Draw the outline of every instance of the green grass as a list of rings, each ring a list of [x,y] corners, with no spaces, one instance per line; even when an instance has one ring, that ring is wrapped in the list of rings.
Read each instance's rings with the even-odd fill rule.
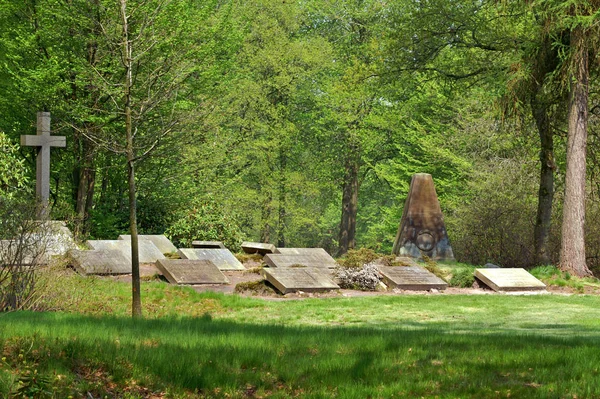
[[[189,398],[195,397],[234,398],[260,397],[353,398],[423,397],[460,398],[534,397],[545,398],[600,397],[600,365],[600,297],[544,295],[524,296],[496,295],[418,295],[351,298],[320,298],[289,301],[272,301],[209,293],[199,294],[190,289],[173,287],[161,282],[143,283],[143,300],[146,319],[132,321],[129,316],[130,285],[101,279],[85,280],[87,295],[76,304],[78,311],[66,303],[64,312],[0,314],[0,398],[21,389],[21,393],[53,392],[45,397],[120,397],[125,398],[158,397]],[[74,275],[71,286],[84,281]]]

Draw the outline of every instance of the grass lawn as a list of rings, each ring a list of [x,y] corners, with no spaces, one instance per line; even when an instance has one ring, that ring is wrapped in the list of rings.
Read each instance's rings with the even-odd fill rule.
[[[450,398],[591,398],[600,396],[600,296],[419,295],[269,301],[252,298],[196,292],[158,282],[143,283],[144,320],[129,319],[130,285],[95,278],[76,307],[59,312],[0,314],[0,398],[26,394],[33,397],[142,398],[183,398],[204,397],[227,398],[267,397],[346,398],[429,397]]]

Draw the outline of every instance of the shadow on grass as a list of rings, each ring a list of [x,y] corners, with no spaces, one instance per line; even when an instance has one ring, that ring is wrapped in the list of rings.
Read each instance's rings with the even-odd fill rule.
[[[573,337],[557,337],[515,333],[490,333],[488,325],[480,332],[470,323],[468,333],[458,333],[449,326],[413,323],[402,328],[342,327],[287,327],[279,325],[247,324],[203,318],[136,320],[112,317],[91,317],[64,314],[14,313],[0,317],[0,343],[7,352],[12,339],[24,339],[38,353],[48,353],[34,360],[48,373],[56,366],[74,372],[81,367],[104,370],[119,385],[132,378],[155,389],[177,392],[196,391],[207,397],[246,397],[259,396],[282,397],[410,397],[414,396],[467,397],[525,397],[600,396],[598,360],[600,331],[586,331],[584,336],[575,336],[579,331],[572,329]]]

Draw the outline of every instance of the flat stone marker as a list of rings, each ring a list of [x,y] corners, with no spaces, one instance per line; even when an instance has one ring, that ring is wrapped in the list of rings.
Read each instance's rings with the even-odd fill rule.
[[[122,240],[88,240],[87,243],[90,248],[96,250],[120,250],[125,258],[126,257],[131,264],[131,245],[130,241]],[[165,257],[161,251],[156,247],[152,241],[141,239],[138,240],[139,258],[139,263],[154,263],[159,259],[164,259]]]
[[[241,246],[243,251],[250,254],[258,253],[262,255],[273,253],[278,253],[275,245],[266,243],[248,242],[243,242]]]
[[[144,240],[148,240],[152,242],[163,254],[168,253],[176,253],[177,249],[173,243],[164,235],[138,235],[138,241]],[[131,235],[119,235],[118,240],[131,241]]]
[[[17,265],[26,266],[46,264],[48,260],[44,253],[40,251],[38,247],[21,242],[18,240],[0,240],[0,269],[5,265]]]
[[[218,241],[208,241],[194,240],[196,241],[192,241],[191,245],[193,248],[210,249],[226,249],[226,248],[222,242]]]
[[[495,291],[527,291],[544,290],[546,285],[522,268],[500,268],[496,269],[488,268],[480,268],[475,270],[475,276],[484,283]]]
[[[170,283],[175,284],[228,284],[229,280],[211,261],[207,260],[173,259],[161,259],[156,262],[156,267],[160,270]]]
[[[78,248],[73,238],[72,233],[63,221],[48,221],[48,232],[46,240],[46,254],[50,256],[55,255],[65,255],[69,250]]]
[[[338,266],[334,259],[329,256],[326,257],[320,254],[315,255],[313,254],[296,255],[274,254],[268,254],[264,256],[263,260],[265,264],[272,268],[288,268],[295,265],[302,265],[302,266],[320,269],[332,269]]]
[[[72,260],[72,264],[76,271],[84,275],[93,275],[98,274],[102,275],[109,274],[132,274],[131,259],[124,256],[121,250],[115,249],[106,249],[104,250],[73,250],[69,251],[69,255]]]
[[[379,266],[378,269],[383,278],[385,284],[391,287],[406,290],[427,290],[434,289],[443,290],[447,288],[448,284],[438,277],[424,268],[419,266]]]
[[[47,221],[39,224],[39,231],[34,231],[21,239],[5,240],[0,240],[0,261],[10,263],[20,263],[24,265],[43,264],[48,264],[52,256],[61,255],[66,254],[69,250],[77,248],[72,235],[71,231],[67,228],[65,223],[60,221]],[[22,259],[15,259],[18,257]]]
[[[201,260],[209,260],[221,270],[245,270],[244,266],[242,265],[228,249],[210,249],[188,248],[183,248],[178,250],[178,253],[182,259]]]
[[[277,248],[277,253],[285,255],[312,255],[321,256],[324,258],[329,259],[333,262],[335,262],[334,258],[330,255],[322,248]]]
[[[283,294],[299,291],[310,292],[322,292],[336,289],[340,288],[331,278],[328,274],[321,269],[310,268],[306,267],[293,267],[289,268],[264,268],[262,271],[264,277]]]

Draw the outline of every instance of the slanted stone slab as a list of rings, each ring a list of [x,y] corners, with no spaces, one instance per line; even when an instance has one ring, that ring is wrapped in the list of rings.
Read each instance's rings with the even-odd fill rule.
[[[338,266],[334,259],[329,256],[323,256],[320,254],[291,255],[279,254],[266,254],[263,259],[266,265],[272,268],[288,268],[297,265],[320,269],[332,269]]]
[[[322,292],[336,289],[340,288],[331,278],[328,274],[321,269],[310,268],[306,267],[291,267],[289,268],[264,268],[262,271],[264,278],[274,286],[283,294],[300,291],[309,292]]]
[[[47,263],[47,258],[44,253],[40,250],[38,246],[28,244],[22,240],[0,240],[0,268],[7,266],[14,266],[19,265],[24,266],[41,265]]]
[[[242,265],[228,249],[211,249],[189,248],[183,248],[178,250],[178,253],[182,259],[201,260],[209,260],[221,270],[245,270],[244,266]]]
[[[63,221],[49,221],[41,228],[45,231],[39,234],[40,240],[45,244],[45,253],[48,257],[58,255],[66,255],[70,250],[78,248],[73,238],[73,234]]]
[[[309,255],[320,256],[325,259],[329,259],[331,262],[335,262],[334,258],[330,255],[322,248],[277,248],[277,253],[285,255]]]
[[[424,268],[419,266],[379,266],[378,268],[385,284],[390,287],[406,290],[427,290],[434,289],[443,290],[447,288],[448,284],[438,277]]]
[[[123,256],[127,257],[131,261],[131,245],[130,241],[124,240],[88,240],[87,243],[90,248],[96,250],[118,250],[122,252]],[[159,259],[164,259],[165,257],[161,251],[156,247],[152,241],[141,239],[138,240],[139,258],[139,263],[154,263]]]
[[[275,245],[266,243],[248,242],[243,242],[241,246],[243,251],[250,254],[258,253],[262,255],[274,253],[278,253]]]
[[[160,270],[170,283],[177,284],[228,284],[229,280],[211,261],[207,260],[173,259],[161,259],[156,262],[156,267]]]
[[[132,274],[131,259],[124,256],[121,250],[115,249],[106,249],[104,250],[73,250],[69,251],[69,255],[72,265],[80,274],[87,275],[125,274]]]
[[[495,291],[529,291],[544,290],[546,285],[522,268],[480,268],[475,270],[475,277],[491,288]]]
[[[193,248],[210,249],[226,249],[226,248],[222,242],[218,241],[208,241],[194,240],[196,241],[192,241],[191,245]]]
[[[69,250],[77,248],[72,235],[71,231],[67,228],[65,223],[60,221],[48,221],[44,222],[30,222],[34,225],[37,224],[36,229],[25,236],[11,240],[0,240],[0,262],[11,264],[20,263],[23,265],[36,265],[48,264],[52,256],[65,255]]]
[[[138,241],[144,240],[148,240],[152,242],[163,254],[168,253],[176,253],[177,249],[173,243],[164,235],[138,235]],[[131,241],[131,235],[119,235],[118,240]]]

